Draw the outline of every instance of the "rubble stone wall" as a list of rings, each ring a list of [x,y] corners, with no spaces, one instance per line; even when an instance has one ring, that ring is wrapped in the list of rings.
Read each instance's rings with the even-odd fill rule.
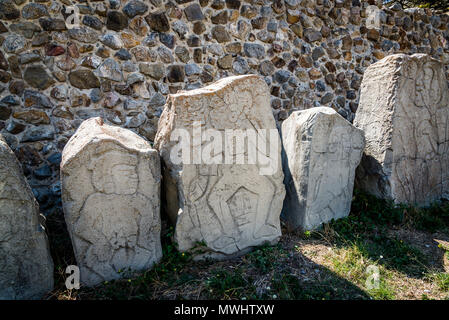
[[[246,74],[262,74],[270,89],[272,109],[276,120],[282,122],[293,111],[318,106],[332,107],[351,122],[358,107],[360,85],[364,71],[368,66],[387,55],[395,53],[427,53],[443,61],[447,65],[449,61],[449,15],[436,15],[425,9],[382,8],[382,1],[312,0],[109,0],[103,1],[87,0],[0,0],[0,130],[17,156],[43,211],[60,207],[59,167],[62,149],[83,120],[100,115],[106,121],[132,130],[152,142],[157,129],[157,122],[168,94],[200,87],[227,76]]]

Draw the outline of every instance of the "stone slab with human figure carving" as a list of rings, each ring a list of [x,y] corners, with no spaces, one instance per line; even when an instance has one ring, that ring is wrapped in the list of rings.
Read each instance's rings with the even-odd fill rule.
[[[121,273],[130,270],[146,270],[161,259],[162,253],[160,238],[161,229],[160,212],[160,184],[161,180],[159,155],[148,142],[129,130],[105,124],[101,118],[92,118],[83,122],[64,148],[62,157],[61,170],[62,195],[65,218],[74,249],[77,264],[80,269],[81,283],[85,285],[94,285],[104,281],[120,278]]]
[[[449,196],[449,91],[443,63],[425,54],[406,55],[402,54],[395,54],[378,61],[367,68],[362,81],[360,102],[353,125],[365,131],[366,145],[361,165],[356,174],[356,184],[361,188],[379,197],[393,200],[399,203],[426,205]]]
[[[263,79],[254,75],[227,77],[203,88],[170,95],[160,119],[155,144],[165,164],[164,181],[167,206],[167,212],[175,226],[175,240],[180,251],[185,251],[198,246],[206,251],[199,255],[195,258],[208,257],[219,259],[239,254],[264,243],[276,243],[281,235],[280,222],[280,214],[285,191],[280,156],[281,147],[279,135],[270,106],[269,90]],[[178,159],[178,148],[184,142],[185,149],[181,151],[183,159]],[[250,138],[233,138],[234,134],[241,137],[245,133]],[[235,142],[234,148],[227,143],[231,141]]]
[[[0,300],[31,299],[41,299],[52,290],[54,285],[53,268],[53,262],[50,252],[49,244],[45,228],[45,217],[39,213],[39,206],[23,173],[21,165],[4,139],[0,134]]]

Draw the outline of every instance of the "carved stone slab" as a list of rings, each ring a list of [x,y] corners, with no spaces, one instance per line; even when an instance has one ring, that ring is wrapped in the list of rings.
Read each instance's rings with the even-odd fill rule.
[[[284,203],[282,216],[286,220],[288,228],[292,230],[299,228],[306,230],[311,230],[332,219],[337,219],[347,216],[350,211],[356,168],[360,162],[364,146],[364,138],[362,130],[356,128],[332,109],[327,107],[318,107],[302,111],[293,112],[282,124],[282,136],[285,153],[283,159],[287,194]]]
[[[356,184],[365,190],[381,198],[392,199],[397,202],[424,205],[449,195],[449,91],[444,72],[444,65],[426,54],[417,54],[410,56],[402,54],[397,54],[386,57],[367,68],[363,78],[359,107],[353,124],[365,131],[366,146],[361,165],[357,172]]]
[[[53,263],[50,253],[48,241],[43,223],[45,219],[39,212],[39,206],[23,174],[22,169],[14,154],[0,134],[0,300],[23,299],[41,299],[47,293],[53,289],[54,282],[53,275]]]
[[[189,250],[199,243],[206,244],[209,257],[222,258],[239,253],[266,242],[273,243],[277,242],[281,234],[280,225],[280,214],[285,193],[280,157],[281,147],[279,135],[271,109],[269,91],[265,82],[258,75],[228,77],[201,89],[170,95],[159,122],[159,126],[155,141],[155,148],[159,150],[165,164],[164,179],[168,213],[175,225],[175,239],[181,251]],[[172,141],[171,136],[176,130],[187,131],[192,138],[191,153],[197,152],[198,146],[205,148],[208,144],[206,140],[197,140],[195,123],[204,131],[211,130],[223,137],[227,130],[248,130],[252,132],[264,128],[271,133],[257,140],[258,151],[251,152],[248,144],[244,144],[244,149],[240,154],[247,158],[257,153],[258,159],[269,156],[271,169],[264,173],[261,169],[266,164],[262,162],[225,163],[219,162],[208,164],[202,161],[195,163],[184,161],[178,164],[170,155],[178,146],[178,141]],[[265,150],[261,147],[263,143],[270,146]],[[239,153],[233,150],[229,152],[234,156]]]
[[[148,269],[162,257],[160,237],[161,226],[160,217],[160,162],[158,154],[145,140],[129,130],[104,124],[101,118],[92,118],[83,122],[64,148],[61,165],[62,200],[66,223],[70,234],[76,258],[81,274],[81,283],[85,285],[94,285],[100,282],[120,278],[120,271]]]

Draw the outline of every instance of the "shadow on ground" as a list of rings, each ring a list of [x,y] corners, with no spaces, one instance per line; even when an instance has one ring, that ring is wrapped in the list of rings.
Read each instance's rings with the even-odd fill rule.
[[[429,294],[431,298],[449,298],[449,203],[442,203],[425,210],[403,207],[373,198],[356,190],[349,217],[325,225],[320,231],[295,234],[284,232],[277,246],[262,246],[243,256],[226,261],[194,261],[190,254],[177,252],[172,242],[173,230],[164,219],[162,237],[164,255],[162,261],[146,272],[138,273],[123,272],[123,279],[104,283],[94,288],[82,288],[78,290],[65,290],[65,269],[68,265],[76,264],[62,212],[50,214],[46,219],[55,267],[56,288],[47,298],[52,299],[249,299],[422,299]],[[380,269],[380,287],[370,288],[367,281],[371,275],[368,271],[371,265]]]

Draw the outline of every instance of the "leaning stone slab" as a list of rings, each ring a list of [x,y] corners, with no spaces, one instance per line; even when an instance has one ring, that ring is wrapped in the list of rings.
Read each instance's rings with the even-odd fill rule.
[[[50,253],[48,239],[43,224],[45,219],[39,212],[39,206],[23,174],[22,169],[14,154],[0,134],[0,300],[25,299],[39,299],[52,290],[54,285],[53,272],[53,263]]]
[[[196,258],[207,256],[218,259],[240,254],[264,243],[276,243],[281,235],[280,222],[280,214],[285,193],[280,156],[281,149],[280,140],[270,106],[270,95],[266,83],[259,76],[250,75],[225,78],[206,87],[169,96],[159,122],[159,126],[155,141],[155,147],[159,150],[165,164],[164,179],[168,215],[175,224],[175,237],[179,250],[186,251],[201,243],[206,252]],[[250,134],[250,144],[235,142],[235,146],[243,148],[239,151],[231,147],[232,134]],[[188,154],[184,159],[178,158],[180,150],[183,157]],[[257,155],[255,162],[248,159]],[[187,150],[179,149],[183,145]],[[211,155],[216,157],[209,159]]]
[[[90,286],[105,281],[119,278],[122,271],[130,270],[141,270],[149,268],[162,257],[160,238],[161,225],[160,220],[160,162],[158,153],[145,140],[129,130],[105,124],[101,118],[92,118],[83,122],[64,148],[62,156],[61,169],[62,197],[64,214],[80,273],[82,284]]]
[[[427,55],[423,54],[408,55],[398,54],[386,57],[367,68],[362,81],[360,101],[354,122],[355,126],[365,131],[366,145],[361,165],[356,174],[356,185],[365,190],[381,198],[390,199],[398,203],[406,203],[418,205],[426,205],[432,202],[449,196],[449,91],[445,76],[443,64]]]
[[[327,107],[318,107],[302,111],[293,112],[282,124],[282,136],[285,153],[283,160],[287,193],[284,203],[282,215],[286,222],[288,229],[293,230],[297,229],[310,230],[317,228],[323,223],[347,216],[350,211],[356,168],[360,162],[365,142],[362,130],[356,128],[332,109]]]

